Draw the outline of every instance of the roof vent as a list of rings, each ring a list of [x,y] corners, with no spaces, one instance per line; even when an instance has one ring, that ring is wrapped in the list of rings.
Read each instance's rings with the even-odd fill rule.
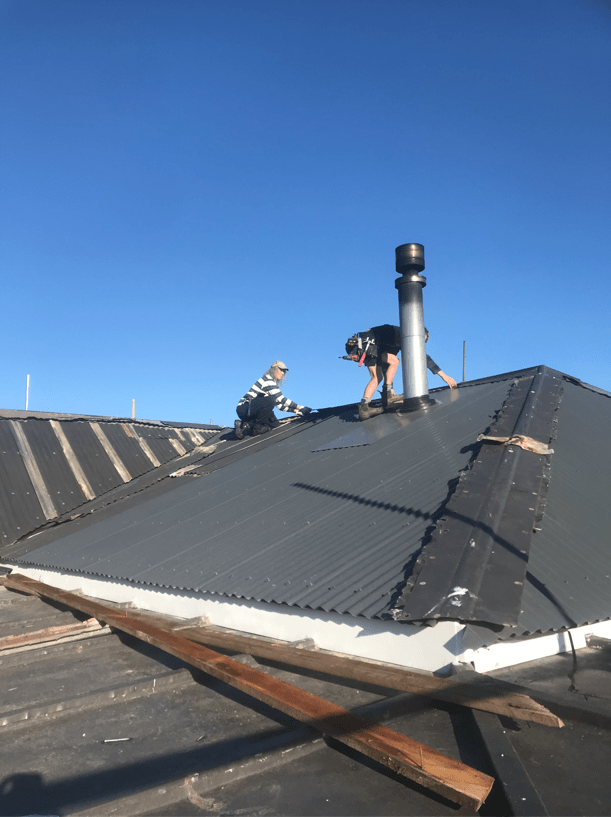
[[[396,271],[402,276],[395,281],[395,286],[398,290],[400,318],[403,389],[404,399],[399,411],[412,411],[433,405],[435,401],[429,396],[425,344],[425,329],[423,311],[423,290],[426,285],[426,278],[419,274],[425,269],[424,256],[424,246],[416,243],[399,245],[396,249]]]

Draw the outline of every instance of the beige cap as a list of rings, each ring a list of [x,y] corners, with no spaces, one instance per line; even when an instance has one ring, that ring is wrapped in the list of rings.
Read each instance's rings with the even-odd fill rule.
[[[286,372],[288,371],[288,367],[281,361],[277,360],[272,363],[270,368],[277,368],[282,370]]]

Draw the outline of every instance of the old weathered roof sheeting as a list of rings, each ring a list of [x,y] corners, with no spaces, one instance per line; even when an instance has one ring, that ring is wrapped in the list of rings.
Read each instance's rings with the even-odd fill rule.
[[[0,422],[0,487],[0,540],[3,546],[11,543],[37,526],[44,523],[46,519],[21,455],[11,425]]]
[[[67,459],[63,454],[61,443],[50,422],[29,420],[18,423],[29,443],[30,450],[35,459],[43,481],[48,488],[58,515],[74,507],[84,499],[84,494]],[[13,424],[17,421],[8,421]],[[0,421],[0,426],[5,425]]]
[[[42,525],[80,507],[85,502],[103,494],[193,449],[202,442],[216,435],[220,428],[175,429],[160,424],[146,425],[136,421],[124,422],[100,418],[66,419],[66,415],[31,415],[24,412],[4,412],[0,416],[0,545],[10,545]]]
[[[436,394],[440,402],[431,412],[382,418],[372,426],[371,442],[365,445],[315,450],[342,438],[355,425],[356,409],[329,418],[228,466],[174,490],[27,555],[22,562],[169,587],[189,589],[369,617],[390,615],[396,592],[401,588],[425,535],[459,475],[473,456],[473,439],[490,425],[506,398],[514,378]]]

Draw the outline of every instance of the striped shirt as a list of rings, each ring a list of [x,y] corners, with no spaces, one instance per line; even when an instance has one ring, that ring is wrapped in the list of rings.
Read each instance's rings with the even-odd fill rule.
[[[299,404],[295,403],[284,396],[278,387],[277,382],[271,375],[264,375],[256,381],[250,389],[239,402],[238,406],[243,405],[256,397],[263,396],[268,396],[273,398],[276,406],[279,410],[287,412],[295,412]]]

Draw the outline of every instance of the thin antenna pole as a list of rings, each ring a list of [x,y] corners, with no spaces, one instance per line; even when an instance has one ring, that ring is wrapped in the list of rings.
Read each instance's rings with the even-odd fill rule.
[[[135,419],[135,399],[132,399],[132,419]]]
[[[466,341],[463,341],[463,373],[462,382],[465,382],[466,376]]]
[[[27,374],[26,381],[26,393],[25,408],[26,412],[28,410],[29,402],[29,392],[30,380],[30,376],[31,375]]]

